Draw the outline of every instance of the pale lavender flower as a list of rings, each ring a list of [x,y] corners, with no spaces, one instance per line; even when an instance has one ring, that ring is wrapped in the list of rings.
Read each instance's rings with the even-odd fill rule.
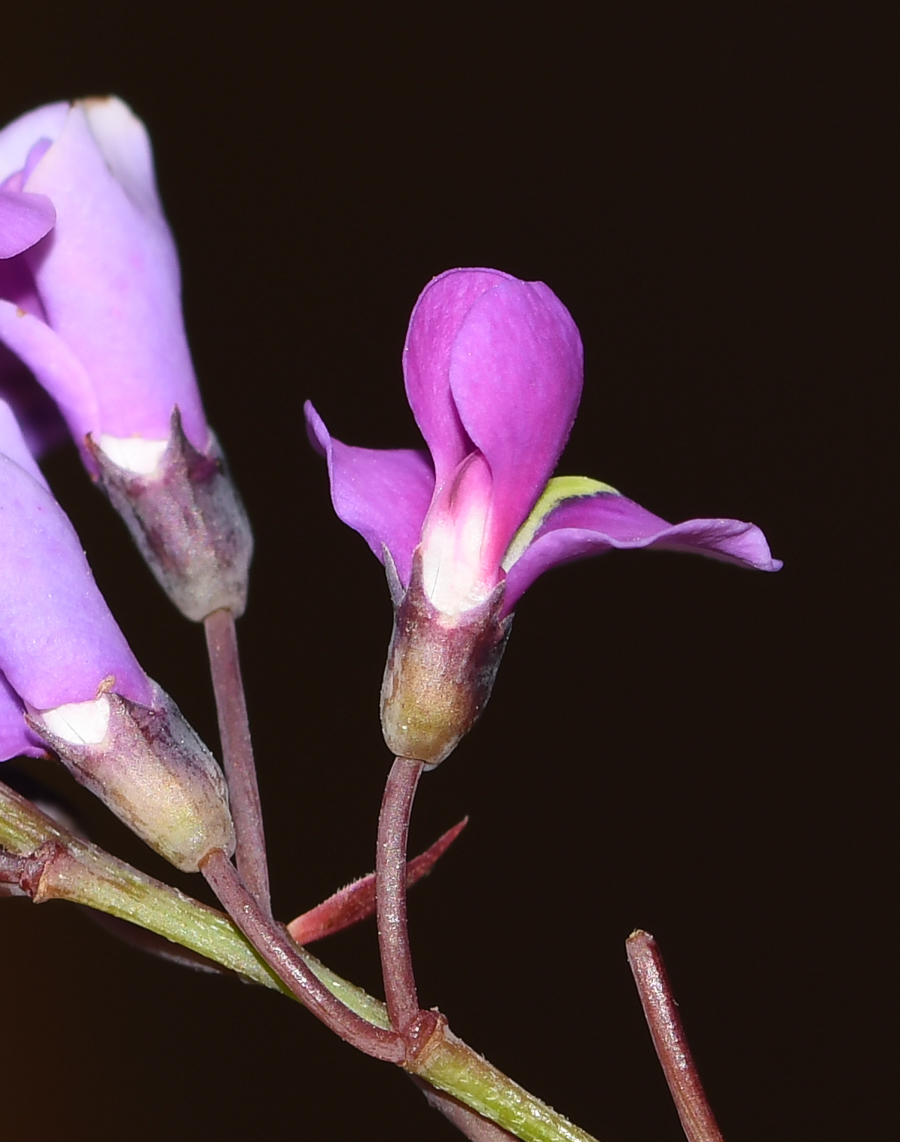
[[[88,433],[113,458],[131,470],[152,471],[168,440],[173,409],[178,406],[187,439],[202,453],[210,442],[185,334],[180,301],[180,274],[176,250],[157,192],[150,143],[143,125],[119,99],[108,98],[50,105],[31,112],[0,131],[0,187],[8,194],[44,195],[56,209],[56,226],[46,239],[24,251],[0,276],[0,338],[28,367],[57,403],[89,466],[94,463],[83,442]]]
[[[88,468],[124,519],[149,566],[173,601],[189,618],[200,620],[221,607],[240,615],[245,606],[252,537],[245,512],[225,470],[224,459],[205,418],[185,334],[180,297],[180,272],[176,250],[157,192],[150,142],[144,126],[121,100],[108,98],[50,105],[29,113],[0,132],[0,185],[10,236],[0,247],[16,251],[26,206],[44,201],[57,218],[51,233],[0,264],[0,392],[14,403],[36,451],[50,443],[53,427],[20,371],[24,365],[57,404]]]

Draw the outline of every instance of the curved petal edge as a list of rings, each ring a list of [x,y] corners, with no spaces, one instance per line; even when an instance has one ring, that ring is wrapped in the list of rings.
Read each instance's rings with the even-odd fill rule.
[[[525,590],[544,572],[554,566],[614,549],[654,548],[695,553],[747,568],[771,572],[781,569],[782,561],[773,558],[763,532],[753,523],[728,519],[695,519],[672,525],[622,495],[603,493],[566,503],[552,513],[532,543],[509,569],[506,581],[506,612],[511,611]]]
[[[326,458],[334,509],[340,519],[360,534],[380,561],[384,562],[384,546],[390,552],[403,586],[409,583],[413,551],[419,542],[423,524],[434,490],[434,472],[426,453],[413,450],[376,450],[349,446],[333,438],[311,403],[307,402],[304,408],[310,442]]]

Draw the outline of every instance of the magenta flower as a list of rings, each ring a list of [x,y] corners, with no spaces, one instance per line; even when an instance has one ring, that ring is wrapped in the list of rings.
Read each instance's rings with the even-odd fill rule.
[[[96,467],[83,442],[87,434],[117,462],[134,471],[152,472],[168,441],[173,410],[178,405],[186,436],[199,452],[207,451],[210,440],[187,343],[180,304],[180,274],[176,249],[157,194],[150,143],[143,125],[119,99],[111,98],[49,105],[24,116],[0,132],[0,191],[31,200],[43,195],[56,209],[56,224],[50,236],[0,267],[0,339],[18,356],[57,403],[90,468]]]
[[[333,502],[339,518],[361,533],[380,559],[387,548],[404,587],[408,586],[414,550],[421,547],[426,595],[443,614],[460,613],[484,601],[501,582],[505,582],[503,614],[510,613],[528,586],[543,572],[556,564],[615,548],[652,547],[694,551],[748,567],[777,570],[762,532],[752,524],[722,519],[702,519],[671,525],[604,484],[579,478],[550,479],[574,421],[582,386],[582,350],[579,334],[567,310],[543,283],[526,283],[492,270],[453,270],[435,279],[424,291],[413,312],[404,352],[405,390],[431,455],[407,450],[378,451],[347,446],[333,439],[310,404],[306,408],[313,439],[328,460]]]
[[[312,440],[328,461],[332,499],[338,516],[362,535],[377,556],[396,569],[395,604],[399,608],[393,657],[400,628],[422,630],[424,614],[445,641],[449,632],[491,611],[495,625],[508,619],[522,594],[541,573],[558,564],[616,548],[652,547],[695,552],[747,567],[778,570],[762,532],[752,524],[727,519],[702,519],[671,525],[604,484],[583,478],[551,478],[574,421],[582,386],[582,350],[580,336],[567,310],[544,283],[525,283],[493,269],[452,270],[429,283],[413,311],[404,352],[405,391],[430,453],[404,450],[377,451],[348,446],[332,438],[311,404],[306,411]],[[386,678],[384,700],[391,706],[396,682]],[[502,637],[497,633],[489,660],[502,652]],[[410,703],[405,703],[401,723],[409,725]],[[415,603],[415,623],[402,617]],[[477,703],[476,717],[487,698],[484,692]],[[391,748],[403,752],[395,734]]]

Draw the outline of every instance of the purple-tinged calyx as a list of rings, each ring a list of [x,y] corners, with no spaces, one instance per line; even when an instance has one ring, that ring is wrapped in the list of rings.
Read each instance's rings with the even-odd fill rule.
[[[695,520],[672,526],[603,483],[578,477],[551,478],[575,418],[582,388],[582,347],[577,328],[565,307],[543,283],[525,283],[495,270],[451,270],[429,284],[414,309],[403,353],[407,396],[430,453],[357,449],[333,439],[311,405],[306,406],[311,440],[328,461],[333,503],[340,518],[362,534],[375,554],[386,563],[395,609],[395,625],[382,694],[382,723],[392,752],[436,766],[467,731],[487,701],[516,603],[528,586],[549,567],[614,548],[655,547],[696,552],[752,568],[778,570],[762,533],[753,525],[726,519]],[[472,701],[459,700],[467,687]]]
[[[215,610],[230,609],[238,618],[245,609],[253,541],[249,520],[214,436],[205,454],[195,449],[183,432],[179,412],[176,407],[168,440],[150,475],[117,465],[108,453],[88,437],[85,445],[96,463],[98,479],[127,526],[146,563],[173,603],[192,621],[201,621]]]
[[[152,848],[182,871],[197,872],[204,857],[218,848],[230,855],[234,852],[235,840],[224,776],[210,752],[162,688],[151,682],[151,701],[146,706],[110,692],[100,694],[92,701],[70,704],[43,711],[31,710],[26,717],[30,729],[46,742],[80,783],[101,798],[114,813]]]
[[[479,717],[489,698],[511,628],[512,615],[501,618],[504,588],[501,581],[483,601],[448,616],[434,605],[425,587],[420,549],[413,556],[412,578],[406,590],[396,596],[393,631],[381,690],[381,719],[385,742],[393,754],[423,761],[430,770],[446,758]]]
[[[0,132],[0,183],[8,192],[51,201],[57,218],[52,233],[0,268],[0,337],[56,402],[92,476],[101,483],[135,535],[152,529],[152,540],[139,545],[162,584],[192,619],[222,607],[243,611],[251,544],[249,523],[224,467],[221,453],[206,422],[184,330],[178,257],[157,191],[150,142],[144,126],[121,100],[109,98],[51,105],[30,113]],[[193,515],[186,523],[197,559],[184,559],[184,512]],[[201,489],[196,493],[182,482],[202,468]],[[0,393],[10,367],[0,357]],[[214,518],[206,520],[201,513],[212,498]],[[210,469],[217,470],[215,493],[210,497]],[[192,576],[199,566],[200,581],[180,581],[178,576]],[[210,567],[223,574],[223,581],[210,581]],[[241,534],[236,559],[234,537]]]

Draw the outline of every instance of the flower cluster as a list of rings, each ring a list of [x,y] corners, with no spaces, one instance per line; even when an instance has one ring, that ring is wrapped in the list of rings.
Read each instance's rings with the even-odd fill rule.
[[[123,703],[161,710],[169,702],[142,673],[90,577],[77,538],[50,494],[33,459],[65,422],[88,470],[122,515],[157,578],[186,616],[200,621],[219,609],[242,613],[252,544],[249,525],[204,414],[183,327],[178,256],[158,197],[147,131],[120,100],[104,99],[41,107],[0,132],[0,529],[3,596],[0,630],[0,745],[4,756],[52,747],[99,788],[95,764],[73,759],[72,745],[106,741],[113,711]],[[552,476],[576,416],[582,388],[582,344],[569,312],[547,286],[484,268],[445,272],[425,289],[412,314],[403,359],[407,395],[429,451],[378,451],[348,446],[332,438],[312,406],[306,406],[311,439],[327,458],[334,508],[386,564],[396,620],[382,690],[382,725],[392,752],[434,767],[447,755],[484,710],[519,598],[538,576],[555,565],[614,548],[646,547],[693,551],[748,567],[777,570],[761,531],[751,524],[725,519],[699,519],[671,525],[605,484],[587,478]]]
[[[379,816],[375,874],[351,885],[283,928],[272,913],[265,842],[234,624],[245,608],[252,539],[248,522],[201,403],[183,325],[178,259],[158,196],[147,132],[123,102],[111,98],[42,107],[0,131],[0,763],[18,755],[55,756],[144,840],[182,871],[202,872],[235,926],[71,835],[0,783],[0,895],[65,896],[123,917],[289,992],[353,1047],[406,1068],[442,1112],[470,1137],[505,1136],[507,1124],[555,1121],[569,1138],[569,1126],[452,1036],[443,1015],[419,1004],[406,921],[406,887],[435,863],[464,822],[414,862],[406,860],[409,817],[420,774],[448,756],[488,702],[519,598],[544,570],[614,548],[670,548],[772,572],[779,567],[757,526],[728,519],[697,519],[672,525],[596,479],[553,475],[575,420],[582,389],[582,343],[571,315],[547,286],[488,269],[452,270],[429,283],[412,313],[403,359],[407,393],[428,450],[374,451],[335,441],[311,405],[305,409],[312,444],[326,457],[334,507],[385,564],[395,619],[381,693],[382,727],[394,757]],[[158,581],[186,617],[204,623],[226,776],[166,693],[142,669],[96,586],[76,532],[54,497],[36,459],[68,432],[88,472],[120,513]],[[315,963],[293,942],[336,931],[376,911],[385,996],[383,1005]],[[671,1027],[670,1005],[656,1021]]]
[[[556,565],[615,548],[661,548],[695,552],[747,567],[778,570],[762,533],[755,525],[728,519],[697,519],[671,525],[604,483],[580,477],[551,477],[574,422],[582,387],[582,344],[571,315],[546,285],[486,269],[458,269],[439,276],[424,290],[412,314],[403,357],[407,397],[429,451],[363,449],[334,440],[311,404],[306,407],[312,442],[327,458],[334,507],[340,518],[364,537],[375,554],[387,564],[397,614],[382,696],[382,721],[392,752],[434,765],[445,758],[485,706],[516,602],[539,575]]]

